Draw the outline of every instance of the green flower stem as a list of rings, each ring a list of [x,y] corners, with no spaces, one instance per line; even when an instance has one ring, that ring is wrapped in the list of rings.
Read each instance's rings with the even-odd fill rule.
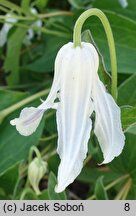
[[[28,160],[28,166],[30,164],[33,159],[33,152],[35,152],[36,156],[41,164],[42,162],[42,158],[40,153],[38,149],[36,148],[38,147],[33,146],[30,148]],[[29,179],[27,174],[27,179],[25,185],[25,189],[29,188]]]
[[[0,90],[6,90],[4,89],[8,90],[6,89],[12,90],[10,89],[14,90],[12,89],[16,90],[22,89],[26,88],[24,89],[30,88],[36,86],[41,86],[39,87],[44,86],[45,86],[46,82],[41,84],[40,82],[35,82],[33,83],[29,83],[20,85],[8,86],[0,86]]]
[[[54,156],[57,152],[55,149],[54,151],[53,151],[49,153],[44,156],[43,155],[43,160],[48,161],[50,157]]]
[[[38,17],[42,19],[43,18],[47,18],[55,16],[65,16],[63,15],[67,16],[71,16],[74,14],[72,12],[66,11],[55,11],[57,12],[53,12],[45,14],[40,14]]]
[[[34,21],[38,19],[34,16],[31,17],[27,16],[26,17],[24,16],[12,15],[12,19],[13,18],[17,20],[27,20],[27,21],[31,20],[29,21],[33,20]],[[0,15],[0,19],[5,20],[7,19],[7,17],[3,15]],[[13,23],[12,22],[12,24],[13,24]]]
[[[33,158],[33,152],[35,152],[36,156],[39,160],[40,161],[42,161],[42,158],[40,153],[38,149],[36,148],[38,147],[32,146],[30,149],[28,163],[29,161],[29,165],[30,164]]]
[[[26,195],[28,194],[32,194],[35,200],[37,200],[37,197],[35,193],[29,188],[25,188],[22,193],[20,197],[20,200],[24,200]]]
[[[35,21],[39,19],[49,18],[55,16],[61,16],[63,15],[68,16],[72,16],[73,13],[65,11],[56,11],[58,12],[54,12],[45,14],[35,14],[37,15],[32,14],[32,16],[24,16],[12,14],[12,17],[15,19],[20,20]],[[7,18],[6,16],[2,15],[0,15],[0,19],[6,20]],[[5,9],[0,6],[0,10],[5,10],[3,11],[7,12],[7,9]]]
[[[57,136],[57,134],[54,134],[48,137],[44,137],[40,138],[40,142],[44,142],[49,141],[56,138]]]
[[[0,10],[6,13],[9,13],[9,10],[1,6],[0,5]]]
[[[122,195],[122,200],[126,200],[128,194],[131,187],[132,181],[130,178],[127,183],[127,186],[125,191],[124,192],[123,197]]]
[[[9,8],[9,10],[15,11],[19,13],[20,13],[24,12],[22,8],[15,4],[7,0],[0,0],[0,5],[4,6],[5,8]]]
[[[49,152],[51,148],[49,144],[48,146],[44,148],[41,152],[41,156],[43,157]]]
[[[128,179],[128,180],[125,184],[121,189],[115,198],[115,200],[121,200],[125,199],[128,193],[131,186],[131,179]],[[124,195],[125,195],[125,196],[124,197]]]
[[[1,111],[0,112],[0,124],[4,119],[4,118],[16,110],[20,108],[28,103],[32,102],[32,101],[36,100],[36,99],[48,94],[49,90],[50,89],[46,89],[46,90],[41,91],[31,96],[26,98],[19,102]]]
[[[92,155],[89,155],[85,160],[83,165],[86,166],[87,163],[92,159]]]
[[[105,187],[105,189],[106,191],[110,189],[117,184],[122,181],[130,177],[129,176],[128,174],[123,176],[122,176],[109,184]],[[88,198],[87,199],[87,200],[91,200],[95,199],[95,194],[94,194]]]
[[[107,38],[109,47],[111,63],[112,79],[112,84],[111,91],[112,95],[116,101],[117,95],[117,66],[116,53],[114,40],[111,28],[108,20],[104,13],[101,10],[94,8],[86,11],[80,15],[75,24],[73,36],[73,39],[74,47],[81,46],[81,33],[82,27],[87,18],[94,15],[98,17],[101,21],[105,30],[105,31]]]
[[[46,34],[53,35],[65,38],[69,38],[69,35],[66,33],[61,32],[57,31],[53,31],[45,28],[43,27],[30,26],[32,27],[30,28],[36,32],[40,32],[38,31],[45,33]],[[21,27],[22,28],[29,29],[29,26],[26,25],[22,23],[14,23],[14,24],[10,22],[6,22],[8,21],[4,22],[3,20],[0,20],[0,23],[8,23],[13,25],[14,26]]]

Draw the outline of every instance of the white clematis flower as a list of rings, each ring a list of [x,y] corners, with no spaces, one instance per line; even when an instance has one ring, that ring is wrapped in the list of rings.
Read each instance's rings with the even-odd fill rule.
[[[120,5],[124,8],[126,8],[128,5],[128,1],[126,0],[119,0]]]
[[[27,32],[27,34],[24,39],[24,42],[22,42],[26,45],[30,45],[31,43],[31,41],[34,37],[35,33],[32,28],[33,27],[40,27],[38,28],[42,27],[42,21],[40,20],[38,20],[33,23],[31,25]],[[31,8],[31,13],[35,15],[39,14],[38,13],[36,9],[35,8]],[[41,32],[38,32],[37,35],[39,38],[41,36]]]
[[[6,44],[7,40],[8,34],[10,30],[14,25],[17,21],[17,19],[15,19],[13,15],[15,14],[8,13],[7,15],[6,13],[6,23],[5,23],[0,31],[0,47],[2,47]],[[27,34],[24,39],[23,43],[26,45],[30,45],[31,44],[31,40],[33,39],[35,34],[32,28],[32,27],[36,27],[35,26],[40,28],[41,26],[42,28],[42,21],[40,20],[38,20],[31,24],[31,25],[27,32]],[[31,13],[36,15],[37,14],[37,10],[35,8],[31,8]],[[41,32],[38,32],[37,35],[40,36],[41,34]]]
[[[57,120],[58,138],[58,146],[57,151],[61,160],[58,171],[58,184],[55,188],[56,192],[62,192],[79,174],[83,166],[83,162],[86,157],[88,146],[88,142],[92,126],[91,113],[95,112],[96,117],[94,130],[99,142],[103,153],[104,159],[103,163],[108,163],[121,153],[124,145],[124,137],[121,126],[120,113],[120,109],[116,104],[111,95],[107,93],[103,84],[100,80],[97,73],[99,62],[97,51],[93,45],[89,43],[82,43],[82,47],[78,47],[74,48],[73,43],[70,42],[62,47],[58,53],[55,62],[55,72],[53,84],[47,99],[37,108],[32,107],[23,109],[19,118],[14,119],[10,123],[15,126],[19,133],[25,136],[32,134],[35,131],[39,124],[45,111],[50,108],[56,108],[57,110],[56,116]],[[59,102],[55,103],[55,98],[59,98]]]
[[[14,23],[18,22],[17,21],[15,18],[13,18],[12,14],[8,13],[7,15],[6,13],[6,22],[8,23],[5,23],[0,31],[0,47],[3,47],[7,41],[8,32],[9,32],[12,27],[13,27]]]

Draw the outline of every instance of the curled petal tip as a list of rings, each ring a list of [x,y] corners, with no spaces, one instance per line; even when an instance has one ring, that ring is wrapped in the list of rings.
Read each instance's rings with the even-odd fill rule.
[[[16,118],[12,120],[11,119],[10,123],[13,127],[14,126],[16,125],[16,121],[17,119]]]
[[[66,189],[62,187],[61,187],[58,185],[55,186],[55,191],[56,193],[60,193],[64,191]]]
[[[122,139],[120,143],[121,144],[116,147],[116,152],[111,153],[105,157],[104,161],[99,165],[101,165],[109,163],[115,158],[119,156],[122,152],[125,144],[125,138],[124,134],[120,134],[120,139]]]
[[[29,108],[24,108],[21,112],[19,118],[16,118],[10,121],[10,124],[14,126],[16,126],[17,131],[22,135],[24,136],[28,136],[35,132],[37,128],[38,127],[43,115],[43,110],[39,110],[38,108],[31,107]]]

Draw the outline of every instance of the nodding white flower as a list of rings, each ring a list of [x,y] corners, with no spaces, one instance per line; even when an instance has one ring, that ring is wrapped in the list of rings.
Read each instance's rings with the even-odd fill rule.
[[[10,30],[14,25],[17,21],[17,19],[12,16],[16,14],[7,13],[9,14],[6,14],[6,18],[5,21],[6,21],[1,30],[0,31],[0,47],[2,47],[6,44],[7,40],[8,34]],[[32,27],[36,27],[35,26],[40,28],[41,26],[42,28],[42,21],[40,20],[38,20],[31,24],[31,25],[27,32],[27,34],[24,39],[23,43],[26,45],[30,45],[31,44],[31,40],[33,39],[35,34],[32,28]],[[35,8],[31,8],[31,13],[36,15],[37,14],[37,10]],[[41,34],[41,32],[38,32],[37,35],[40,36]]]
[[[14,23],[18,22],[17,21],[15,18],[13,18],[12,14],[8,13],[7,15],[6,13],[6,22],[8,23],[5,23],[0,31],[0,47],[3,47],[7,41],[8,32],[9,32],[12,27],[13,27]]]
[[[116,104],[111,95],[107,93],[103,84],[100,80],[97,72],[98,70],[99,61],[97,52],[95,48],[92,44],[82,42],[82,47],[74,47],[70,41],[69,43],[63,46],[58,53],[55,62],[55,73],[53,83],[49,94],[46,100],[41,105],[36,108],[33,107],[25,108],[21,111],[20,117],[10,121],[11,125],[15,125],[20,134],[27,136],[31,134],[35,131],[39,124],[45,111],[50,108],[55,108],[57,111],[56,115],[58,135],[58,146],[57,151],[61,160],[58,171],[58,184],[55,188],[56,192],[62,192],[79,174],[83,166],[83,162],[86,157],[88,146],[88,142],[92,126],[91,114],[95,111],[95,121],[94,132],[98,139],[104,158],[103,164],[108,163],[121,153],[124,145],[124,135],[121,128],[120,109]],[[54,102],[57,97],[60,102]]]
[[[34,37],[35,33],[32,28],[33,27],[40,27],[38,28],[42,27],[42,21],[40,20],[38,20],[33,23],[31,25],[27,32],[27,34],[24,39],[24,44],[26,45],[30,45],[31,43],[31,41]],[[38,14],[36,9],[35,8],[31,8],[31,10],[30,10],[32,14],[37,15]],[[38,32],[36,33],[39,38],[41,36],[41,32]]]
[[[128,4],[127,0],[119,0],[119,2],[123,8],[125,8],[129,5]]]

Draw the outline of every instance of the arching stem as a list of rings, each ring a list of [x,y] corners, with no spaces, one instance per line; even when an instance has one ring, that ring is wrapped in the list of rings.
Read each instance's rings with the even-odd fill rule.
[[[114,40],[111,28],[108,20],[106,16],[101,10],[94,8],[92,9],[90,9],[82,13],[77,20],[74,27],[73,39],[74,47],[81,46],[81,33],[82,27],[87,18],[94,15],[98,17],[101,21],[105,30],[105,31],[107,38],[109,47],[111,63],[112,81],[111,91],[112,95],[116,101],[117,95],[117,66],[116,53]]]

